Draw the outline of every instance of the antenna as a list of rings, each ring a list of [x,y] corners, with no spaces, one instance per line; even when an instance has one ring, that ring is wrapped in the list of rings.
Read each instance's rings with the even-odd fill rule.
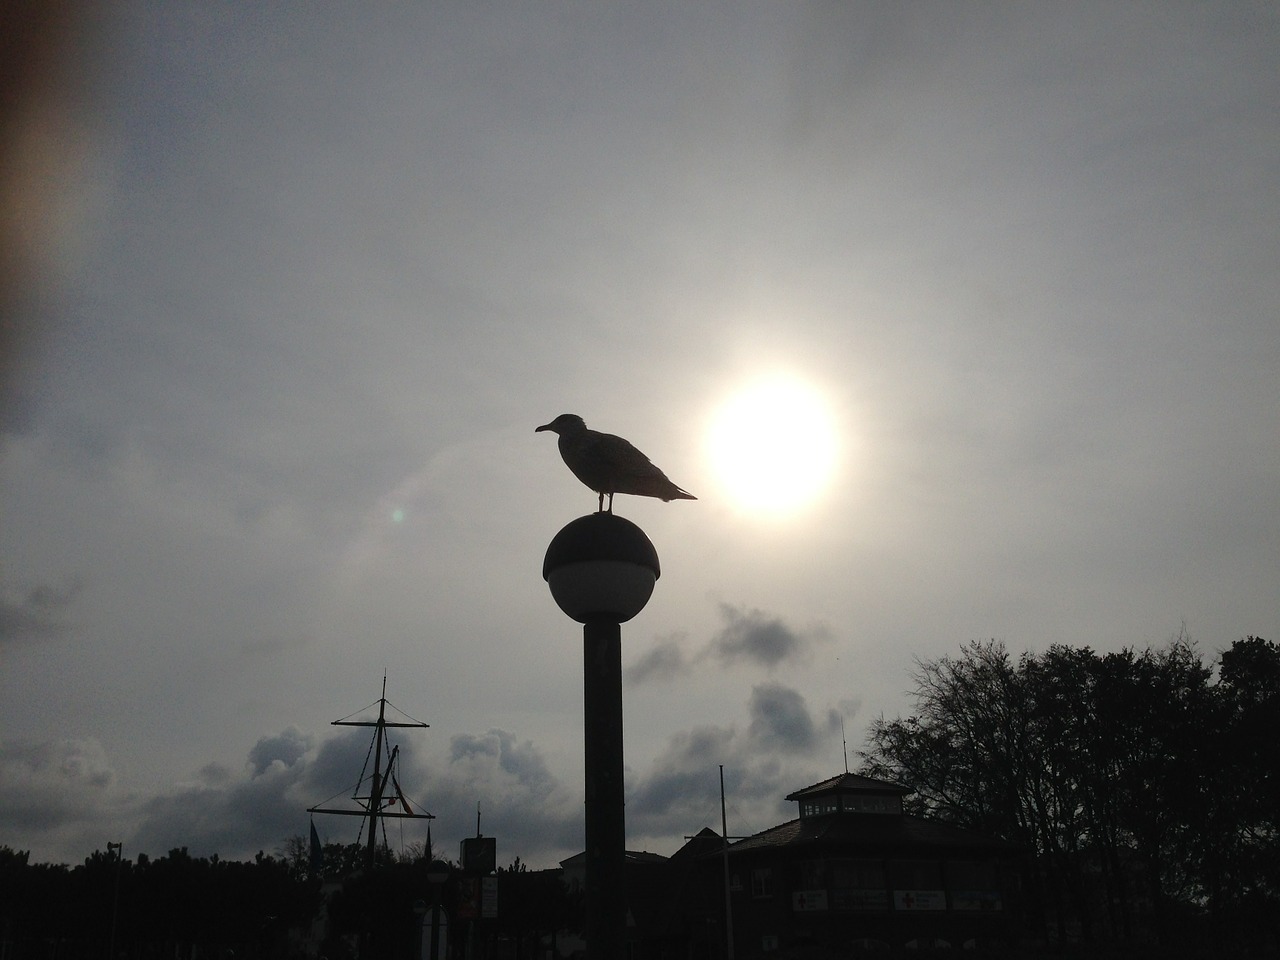
[[[842,746],[844,761],[844,773],[849,774],[847,748],[847,740],[845,737],[845,728],[843,715],[841,718]]]

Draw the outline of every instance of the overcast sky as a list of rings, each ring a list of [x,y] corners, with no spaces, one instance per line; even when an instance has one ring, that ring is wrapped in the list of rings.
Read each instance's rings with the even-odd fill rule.
[[[548,866],[582,847],[582,631],[557,610],[540,575],[546,545],[561,526],[597,506],[536,427],[567,411],[631,440],[698,501],[616,500],[658,547],[663,573],[647,609],[624,627],[628,846],[666,854],[719,817],[718,765],[725,768],[731,834],[753,833],[795,815],[784,794],[843,770],[842,720],[853,764],[871,719],[909,711],[912,664],[993,637],[1017,653],[1064,643],[1102,650],[1163,645],[1186,629],[1208,659],[1245,634],[1276,638],[1280,591],[1280,18],[1270,3],[174,3],[120,2],[88,26],[73,77],[66,174],[46,221],[54,237],[25,320],[33,333],[7,367],[0,467],[0,843],[66,863],[121,840],[126,852],[249,855],[307,831],[307,808],[354,784],[368,745],[363,732],[329,725],[377,699],[385,670],[389,700],[431,729],[400,736],[404,791],[436,816],[432,836],[450,856],[476,825],[498,839],[499,859]],[[772,377],[791,377],[818,395],[834,432],[831,477],[782,512],[743,508],[709,452],[714,413],[737,391]],[[325,839],[354,841],[357,820],[316,818]],[[791,425],[761,422],[760,448],[783,451]],[[425,836],[393,825],[393,847]]]

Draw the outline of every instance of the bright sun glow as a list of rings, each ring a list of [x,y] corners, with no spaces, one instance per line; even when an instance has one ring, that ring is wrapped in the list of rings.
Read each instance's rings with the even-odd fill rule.
[[[836,463],[838,442],[836,426],[827,404],[816,390],[795,379],[774,379],[758,382],[734,394],[712,417],[707,443],[710,462],[722,486],[739,507],[747,510],[788,513],[808,506],[830,484]]]

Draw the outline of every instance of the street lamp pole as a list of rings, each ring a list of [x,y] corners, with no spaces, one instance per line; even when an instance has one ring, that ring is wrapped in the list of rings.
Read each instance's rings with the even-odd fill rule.
[[[121,867],[122,863],[122,842],[118,843],[108,842],[107,849],[109,854],[113,849],[116,854],[116,863],[114,881],[111,933],[110,935],[108,960],[115,960],[115,949],[118,921]]]
[[[626,904],[624,892],[625,832],[623,768],[623,725],[620,624],[594,620],[584,625],[584,727],[586,868],[587,874],[588,958],[623,958]]]
[[[442,860],[433,860],[428,864],[427,878],[432,887],[432,896],[430,930],[430,939],[428,957],[424,960],[441,960],[440,939],[441,925],[442,893],[443,884],[447,881],[449,874],[449,865]]]
[[[558,533],[547,550],[543,572],[556,602],[565,613],[583,625],[586,884],[586,936],[588,960],[620,960],[625,956],[626,904],[624,880],[625,846],[621,624],[633,618],[647,603],[660,572],[656,549],[638,526],[611,513],[598,513],[575,519]]]

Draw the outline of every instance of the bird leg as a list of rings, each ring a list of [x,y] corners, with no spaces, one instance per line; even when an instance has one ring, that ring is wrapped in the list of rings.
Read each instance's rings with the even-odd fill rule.
[[[611,490],[608,495],[609,499],[609,503],[607,512],[611,515],[612,513],[612,503],[614,494]]]
[[[604,511],[604,493],[600,491],[599,496],[599,501],[598,512],[603,513]]]

